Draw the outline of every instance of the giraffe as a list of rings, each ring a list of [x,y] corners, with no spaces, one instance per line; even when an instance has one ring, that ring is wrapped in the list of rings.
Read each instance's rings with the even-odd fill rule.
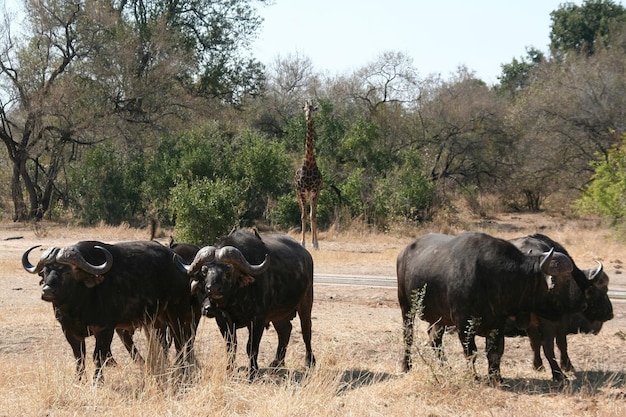
[[[316,214],[317,204],[322,184],[322,175],[316,164],[313,142],[313,122],[312,113],[318,108],[310,101],[306,101],[303,109],[305,113],[306,123],[306,148],[303,162],[299,169],[297,169],[295,176],[296,194],[301,213],[302,235],[301,245],[305,247],[305,241],[307,221],[307,200],[310,204],[310,216],[312,240],[313,249],[318,249],[318,243]]]

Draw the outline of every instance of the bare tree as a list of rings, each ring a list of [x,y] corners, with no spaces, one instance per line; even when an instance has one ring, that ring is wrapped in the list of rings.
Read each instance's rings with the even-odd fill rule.
[[[534,82],[530,84],[516,102],[511,118],[520,134],[516,155],[518,168],[511,178],[511,184],[525,193],[528,207],[535,209],[548,196],[559,191],[566,191],[569,202],[587,182],[593,172],[591,161],[607,157],[609,149],[617,143],[617,139],[626,131],[626,98],[623,93],[626,88],[624,69],[626,62],[622,47],[605,48],[597,47],[593,55],[581,54],[573,55],[561,62],[553,62],[541,67]]]

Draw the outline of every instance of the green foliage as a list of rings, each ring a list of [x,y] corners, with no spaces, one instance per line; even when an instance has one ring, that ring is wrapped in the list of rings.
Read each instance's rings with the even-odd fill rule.
[[[285,229],[289,229],[298,225],[300,225],[300,209],[294,192],[284,194],[279,196],[274,206],[269,210],[268,219],[274,226]]]
[[[576,202],[576,206],[580,212],[598,214],[613,221],[617,221],[626,218],[626,147],[626,134],[622,138],[622,146],[617,146],[609,150],[606,160],[591,163],[595,169],[595,173],[580,199]]]
[[[78,168],[72,169],[68,172],[69,189],[71,190],[70,198],[73,202],[74,209],[79,218],[88,224],[94,224],[100,221],[115,225],[135,219],[143,213],[141,193],[141,186],[144,173],[142,157],[122,154],[109,144],[101,144],[90,149]]]
[[[579,6],[570,2],[565,3],[558,9],[551,13],[552,23],[550,37],[550,48],[555,55],[563,55],[570,51],[581,52],[591,56],[598,47],[607,46],[610,42],[609,35],[615,24],[624,22],[626,18],[626,9],[612,0],[586,0]]]
[[[241,190],[238,184],[228,179],[211,180],[206,177],[189,182],[182,182],[176,185],[171,191],[171,208],[176,214],[176,238],[181,241],[203,245],[214,243],[216,239],[228,233],[233,227],[238,225],[238,221],[242,207]]]
[[[376,198],[376,218],[381,219],[404,219],[414,221],[422,221],[427,220],[435,198],[435,191],[433,183],[428,176],[424,174],[420,157],[416,151],[411,151],[403,155],[403,163],[392,171],[387,177],[381,179],[377,182],[375,190]]]
[[[233,179],[241,184],[247,202],[245,212],[243,216],[246,224],[251,225],[253,221],[267,215],[267,207],[269,200],[292,190],[293,171],[289,157],[283,144],[276,141],[269,141],[258,133],[246,131],[235,137],[235,142],[240,143],[240,148],[228,157],[232,158],[230,165],[233,173]]]
[[[144,201],[150,201],[150,210],[158,215],[159,219],[166,224],[172,223],[174,215],[173,211],[169,204],[170,190],[178,183],[182,181],[190,181],[200,178],[207,178],[226,177],[230,176],[230,165],[224,155],[231,155],[229,135],[216,123],[208,123],[201,128],[181,132],[176,135],[163,137],[155,152],[147,159],[145,181],[142,188]]]
[[[515,57],[511,63],[501,65],[502,71],[502,75],[498,77],[500,82],[499,90],[514,92],[527,86],[532,81],[532,73],[539,65],[541,63],[545,61],[545,56],[541,51],[533,47],[527,49],[527,56],[518,61]]]

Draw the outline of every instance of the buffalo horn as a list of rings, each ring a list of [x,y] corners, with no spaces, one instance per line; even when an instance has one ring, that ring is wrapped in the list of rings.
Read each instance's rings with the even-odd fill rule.
[[[198,273],[204,264],[213,262],[215,260],[215,256],[216,248],[213,246],[205,246],[200,249],[197,253],[191,265],[186,265],[181,257],[176,255],[174,257],[176,263],[180,269],[185,271],[189,276],[193,276]]]
[[[22,259],[22,264],[25,270],[32,274],[38,273],[42,270],[45,265],[50,263],[54,261],[59,248],[55,247],[52,247],[46,250],[41,256],[36,267],[29,262],[28,257],[31,251],[35,249],[40,247],[42,245],[37,245],[30,248],[23,254]]]
[[[264,260],[261,264],[255,265],[251,265],[246,259],[239,249],[233,246],[223,246],[216,254],[216,260],[224,263],[228,263],[236,267],[244,273],[253,276],[258,275],[266,271],[269,266],[269,256],[267,253]]]
[[[104,263],[100,265],[93,265],[86,261],[78,249],[74,246],[68,246],[60,249],[56,257],[57,262],[74,266],[92,275],[100,275],[104,274],[110,270],[113,264],[113,256],[107,249],[101,246],[94,246],[94,248],[103,252],[106,259]]]
[[[599,275],[603,270],[603,265],[601,261],[597,261],[596,259],[596,261],[598,264],[598,268],[589,278],[590,281],[593,281],[596,277],[600,276]]]
[[[566,274],[572,272],[573,268],[573,264],[569,257],[564,254],[560,252],[555,252],[553,247],[549,252],[543,252],[543,258],[540,264],[540,268],[544,274],[549,275],[561,275]]]

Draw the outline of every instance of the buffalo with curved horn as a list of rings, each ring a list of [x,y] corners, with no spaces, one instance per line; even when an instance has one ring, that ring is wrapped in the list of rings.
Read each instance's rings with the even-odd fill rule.
[[[172,333],[177,352],[177,362],[184,370],[193,364],[193,342],[200,315],[199,305],[189,292],[189,279],[185,273],[181,272],[174,261],[175,253],[157,242],[141,241],[110,244],[94,241],[82,241],[73,245],[60,248],[54,247],[44,251],[36,265],[30,264],[29,255],[37,246],[29,249],[22,255],[22,263],[25,271],[42,276],[42,299],[52,303],[57,318],[76,359],[78,377],[82,377],[85,370],[85,339],[92,334],[96,339],[93,357],[96,364],[95,378],[101,378],[103,365],[111,358],[111,343],[114,331],[118,330],[123,340],[123,335],[131,335],[136,328],[149,326],[158,329],[168,328]]]
[[[411,350],[415,315],[431,324],[430,331],[431,343],[442,358],[442,339],[445,326],[455,326],[466,357],[474,363],[476,350],[475,335],[485,336],[489,378],[495,382],[501,382],[500,363],[504,350],[505,325],[507,318],[524,312],[533,312],[556,320],[566,313],[581,311],[586,307],[584,295],[569,274],[572,270],[572,262],[566,255],[554,250],[533,254],[525,254],[511,243],[483,233],[467,232],[456,236],[430,233],[417,238],[407,245],[398,255],[397,262],[398,296],[404,323],[404,346],[403,369],[407,372],[411,366]]]
[[[278,334],[278,349],[270,367],[283,366],[287,347],[292,329],[291,320],[298,314],[300,320],[306,352],[306,365],[311,366],[315,361],[311,346],[311,313],[313,301],[313,261],[309,252],[294,240],[287,236],[278,234],[260,235],[237,229],[214,245],[201,248],[191,265],[186,265],[179,258],[179,267],[193,279],[192,289],[202,300],[204,316],[215,318],[222,335],[226,340],[230,363],[234,363],[237,344],[236,329],[247,327],[249,335],[248,348],[250,380],[258,374],[258,358],[259,346],[264,329],[272,323]]]
[[[566,314],[557,320],[551,320],[536,314],[530,314],[529,323],[524,329],[514,330],[515,326],[511,319],[507,323],[507,332],[512,335],[525,334],[529,336],[531,347],[533,351],[533,367],[538,370],[543,369],[540,351],[543,346],[544,354],[550,365],[553,380],[560,381],[568,378],[564,372],[575,370],[567,353],[567,335],[577,333],[598,333],[605,322],[613,318],[613,311],[611,302],[608,296],[609,277],[603,270],[603,264],[597,260],[598,268],[581,271],[572,259],[573,268],[567,275],[576,282],[578,286],[584,294],[587,308],[579,313]],[[542,233],[509,240],[524,253],[539,253],[548,249],[552,248],[568,256],[568,252],[562,245]],[[557,362],[554,347],[555,341],[561,353],[560,368]]]

